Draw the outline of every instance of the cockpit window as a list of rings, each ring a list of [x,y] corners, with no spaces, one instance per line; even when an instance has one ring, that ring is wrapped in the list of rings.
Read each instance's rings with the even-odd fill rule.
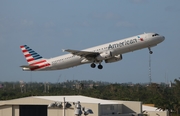
[[[157,36],[158,36],[160,35],[156,33],[152,35],[152,37]]]

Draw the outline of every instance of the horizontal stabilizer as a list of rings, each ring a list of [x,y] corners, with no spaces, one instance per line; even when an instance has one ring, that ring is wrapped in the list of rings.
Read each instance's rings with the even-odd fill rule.
[[[19,67],[26,68],[37,68],[39,66],[33,66],[27,65],[23,65]]]

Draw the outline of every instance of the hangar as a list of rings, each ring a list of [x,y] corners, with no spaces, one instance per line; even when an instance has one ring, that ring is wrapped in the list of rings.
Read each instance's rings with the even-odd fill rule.
[[[0,116],[82,116],[86,115],[93,116],[141,116],[142,114],[142,103],[137,101],[126,101],[108,100],[104,100],[90,97],[82,96],[30,96],[32,97],[28,97],[10,100],[2,101],[0,101]],[[66,108],[64,107],[67,106]]]

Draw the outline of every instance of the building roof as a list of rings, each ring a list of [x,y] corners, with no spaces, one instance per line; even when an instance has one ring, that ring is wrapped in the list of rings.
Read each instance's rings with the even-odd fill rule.
[[[149,106],[143,105],[142,107],[142,111],[163,111],[161,110],[156,107]]]
[[[79,96],[33,96],[34,98],[45,99],[45,100],[58,101],[62,102],[64,97],[65,99],[65,101],[71,102],[75,102],[80,101],[82,103],[92,103],[107,104],[119,104],[117,102],[108,100],[99,99],[90,97],[83,96],[77,95]]]

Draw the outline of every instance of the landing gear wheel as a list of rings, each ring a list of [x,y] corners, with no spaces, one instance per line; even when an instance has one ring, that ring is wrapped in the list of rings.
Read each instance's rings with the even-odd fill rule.
[[[153,54],[153,52],[151,51],[148,53]]]
[[[98,69],[102,69],[103,67],[100,63],[98,66]]]
[[[152,52],[150,47],[147,49],[149,49],[149,53],[152,54],[154,52]]]
[[[92,63],[91,66],[93,68],[97,67],[96,66],[96,64]]]

